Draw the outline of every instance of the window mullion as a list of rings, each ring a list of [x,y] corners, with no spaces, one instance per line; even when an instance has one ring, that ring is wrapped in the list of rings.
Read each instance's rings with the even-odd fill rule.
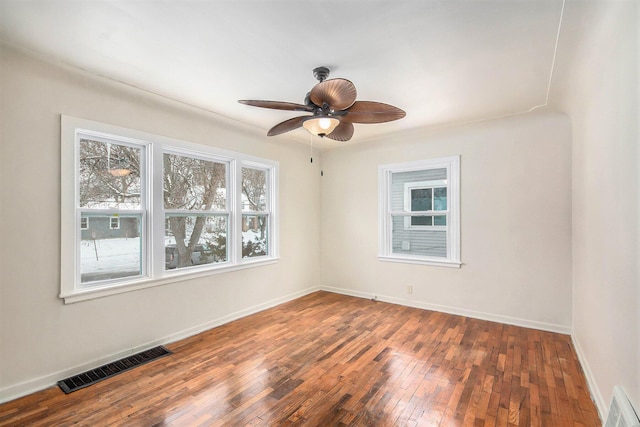
[[[242,259],[242,224],[243,220],[242,215],[242,163],[234,161],[231,173],[233,178],[230,183],[233,189],[233,207],[234,211],[233,220],[233,232],[232,241],[233,257],[234,263],[241,263]]]
[[[181,216],[199,216],[203,215],[208,216],[225,215],[229,216],[231,212],[227,210],[197,210],[175,209],[164,209],[164,215]]]
[[[115,209],[96,209],[88,208],[80,207],[82,208],[77,208],[80,213],[89,216],[104,216],[111,215],[109,216],[118,215],[142,215],[146,214],[146,210],[142,209],[133,209],[129,210]]]
[[[449,210],[429,210],[427,211],[394,211],[388,212],[393,216],[415,216],[436,215],[444,215],[449,213]]]
[[[163,150],[150,148],[150,167],[148,172],[149,180],[151,184],[149,190],[150,197],[149,222],[149,255],[150,275],[153,277],[161,277],[164,270],[164,260],[165,256],[164,241],[165,227],[164,196],[163,191],[164,185],[163,178]]]

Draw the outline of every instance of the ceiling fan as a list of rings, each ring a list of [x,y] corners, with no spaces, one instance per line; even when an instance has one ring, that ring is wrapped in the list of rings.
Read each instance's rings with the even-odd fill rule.
[[[340,78],[328,79],[330,71],[328,67],[318,67],[313,70],[313,75],[319,81],[306,96],[303,104],[277,101],[255,100],[238,100],[241,104],[272,109],[308,112],[312,115],[299,116],[284,121],[271,128],[268,132],[267,136],[274,136],[303,127],[313,134],[339,141],[349,141],[354,133],[353,123],[362,123],[366,124],[387,122],[400,119],[406,116],[406,112],[392,105],[370,101],[356,101],[357,91],[352,81]]]

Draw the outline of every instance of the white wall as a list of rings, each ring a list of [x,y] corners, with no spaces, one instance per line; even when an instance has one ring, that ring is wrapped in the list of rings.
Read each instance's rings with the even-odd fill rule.
[[[323,286],[337,291],[524,325],[572,333],[599,409],[605,415],[614,384],[621,384],[640,409],[640,297],[638,271],[640,260],[638,113],[638,69],[640,8],[635,0],[585,2],[567,0],[551,104],[568,115],[541,112],[455,128],[401,134],[384,141],[353,144],[325,152],[310,165],[307,146],[267,138],[207,113],[82,72],[48,64],[0,45],[0,401],[50,383],[79,368],[152,342],[174,338]],[[59,298],[60,150],[59,114],[66,114],[270,158],[280,162],[281,261],[274,265],[212,276],[65,306]],[[462,269],[380,262],[377,258],[377,165],[454,154],[462,155]],[[409,283],[415,288],[412,296],[405,293]],[[320,162],[325,176],[319,179]]]
[[[447,130],[417,132],[394,136],[385,140],[348,145],[323,153],[322,160],[323,177],[321,181],[321,242],[322,284],[329,289],[421,307],[465,314],[510,323],[569,333],[571,322],[571,270],[570,123],[565,115],[548,113],[525,115]],[[463,266],[459,269],[378,261],[378,165],[461,154],[461,255]],[[407,285],[413,285],[414,294],[407,294]]]
[[[638,2],[621,0],[602,2],[568,1],[565,12],[566,19],[560,39],[557,80],[554,84],[554,103],[571,117],[573,133],[572,151],[573,297],[573,335],[599,409],[604,416],[611,399],[614,385],[619,384],[627,391],[636,409],[640,409],[640,301],[638,234],[640,227],[638,212],[639,193],[638,158],[638,60],[640,16]]]
[[[258,131],[244,131],[211,114],[79,71],[56,66],[26,56],[6,46],[0,46],[1,69],[0,156],[0,241],[0,401],[51,384],[81,368],[151,343],[162,342],[305,293],[319,285],[319,247],[315,244],[319,231],[319,168],[309,163],[308,147],[286,141],[269,140]],[[60,114],[76,116],[138,130],[269,158],[280,162],[280,260],[277,264],[180,282],[144,290],[67,305],[58,298],[60,277]]]

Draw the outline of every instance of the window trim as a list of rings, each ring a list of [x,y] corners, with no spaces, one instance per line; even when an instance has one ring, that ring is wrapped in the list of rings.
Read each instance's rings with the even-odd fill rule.
[[[378,169],[378,205],[379,215],[378,256],[379,260],[384,261],[418,264],[458,268],[462,265],[460,258],[460,155],[451,156],[415,161],[380,165]],[[447,202],[447,211],[395,212],[391,211],[391,178],[393,173],[407,172],[441,168],[446,168],[448,185]],[[447,230],[447,257],[445,258],[393,253],[392,248],[392,216],[399,214],[417,216],[424,216],[426,212],[433,214],[443,212],[447,212],[447,226],[411,226],[410,229],[425,229],[436,230],[440,228]]]
[[[278,195],[279,165],[277,161],[185,141],[71,116],[61,115],[61,280],[59,297],[67,304],[217,274],[276,263],[279,259]],[[147,198],[146,213],[147,219],[142,226],[147,237],[143,244],[146,249],[143,254],[146,264],[146,276],[120,280],[115,283],[103,282],[82,285],[80,281],[79,266],[80,213],[77,203],[79,192],[78,135],[104,137],[137,145],[147,144],[147,163],[150,169],[146,172],[147,180],[144,190]],[[193,153],[197,156],[223,159],[229,162],[229,181],[231,197],[228,201],[231,213],[229,239],[233,239],[236,250],[229,249],[229,260],[222,265],[212,264],[197,266],[180,271],[164,271],[165,257],[164,241],[156,236],[164,236],[165,230],[163,199],[161,195],[162,179],[162,155],[166,150],[183,154]],[[268,169],[269,207],[269,255],[248,259],[239,258],[236,253],[241,251],[241,242],[235,242],[241,235],[241,221],[232,217],[242,215],[238,183],[243,165]],[[122,210],[121,214],[130,213]]]

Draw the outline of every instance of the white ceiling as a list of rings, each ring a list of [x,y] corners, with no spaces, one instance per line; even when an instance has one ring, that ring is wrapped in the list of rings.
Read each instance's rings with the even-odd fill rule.
[[[302,103],[305,95],[316,82],[311,69],[324,64],[332,70],[331,76],[351,79],[358,91],[358,100],[380,101],[400,107],[408,113],[405,119],[385,124],[355,124],[354,142],[380,137],[399,130],[446,125],[521,112],[545,103],[563,0],[315,0],[227,0],[223,1],[187,0],[0,0],[0,39],[64,63],[220,114],[265,132],[275,124],[302,113],[255,108],[236,103],[240,99],[264,99]],[[309,137],[303,128],[274,138],[294,138],[308,143]]]

